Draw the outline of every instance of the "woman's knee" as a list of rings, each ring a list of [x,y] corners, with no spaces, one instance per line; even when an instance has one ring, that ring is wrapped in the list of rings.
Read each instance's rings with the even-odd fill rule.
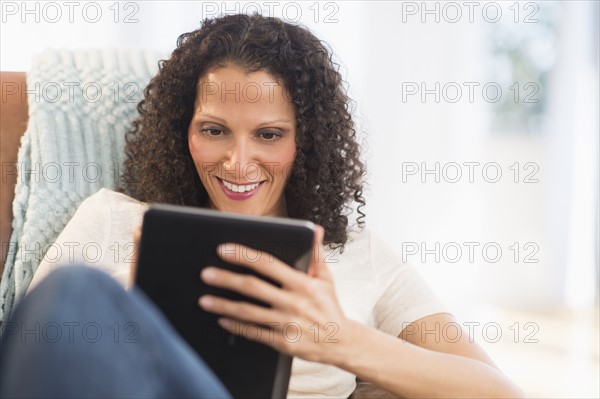
[[[76,319],[91,312],[97,312],[100,306],[118,308],[119,304],[124,301],[127,294],[117,281],[104,272],[88,266],[79,265],[60,268],[49,275],[27,294],[16,306],[10,318],[7,322],[21,320],[52,321]]]

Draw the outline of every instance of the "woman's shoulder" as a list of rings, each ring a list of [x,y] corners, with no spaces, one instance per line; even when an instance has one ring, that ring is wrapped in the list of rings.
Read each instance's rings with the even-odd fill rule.
[[[343,246],[335,245],[329,246],[325,246],[325,258],[330,264],[342,266],[347,270],[350,267],[373,269],[373,262],[374,250],[378,251],[380,243],[380,237],[367,226],[349,226],[347,239]]]
[[[111,189],[106,188],[102,188],[94,194],[90,196],[83,201],[86,205],[94,205],[98,204],[111,205],[126,205],[131,204],[139,206],[140,205],[144,205],[146,204],[136,199],[125,194]]]
[[[147,204],[120,192],[105,188],[101,188],[99,191],[85,199],[81,204],[77,211],[80,217],[87,214],[94,215],[103,215],[103,217],[143,212],[148,206]]]
[[[94,194],[86,198],[81,204],[63,231],[63,233],[76,232],[87,235],[86,230],[92,229],[96,236],[101,235],[114,235],[131,237],[132,226],[140,224],[142,220],[144,211],[148,208],[148,205],[125,194],[106,188],[102,188]]]
[[[386,242],[376,231],[365,225],[361,227],[355,226],[350,227],[348,231],[348,239],[344,246],[343,253],[349,252],[353,254],[361,253],[361,254],[370,256],[374,255],[373,251],[379,251],[383,250],[387,251],[391,251],[391,249]]]
[[[337,250],[337,256],[342,263],[351,264],[358,264],[362,267],[368,267],[380,281],[387,281],[395,275],[411,267],[394,248],[389,239],[383,236],[376,230],[365,225],[361,228],[356,227],[349,230],[348,239],[343,249]],[[333,258],[335,255],[329,255]]]

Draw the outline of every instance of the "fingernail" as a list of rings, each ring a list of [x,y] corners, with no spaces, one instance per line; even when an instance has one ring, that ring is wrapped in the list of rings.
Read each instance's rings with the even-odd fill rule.
[[[225,259],[229,254],[230,257],[233,253],[232,252],[233,250],[231,246],[227,246],[226,244],[219,244],[216,250],[218,255],[221,259]]]
[[[201,297],[200,298],[199,303],[202,307],[207,308],[213,307],[212,306],[214,302],[211,300],[213,299],[207,296],[203,296]]]
[[[222,243],[217,246],[216,249],[217,254],[222,258],[224,258],[229,255],[230,256],[235,254],[237,250],[237,245],[239,244],[229,243]]]
[[[207,269],[202,270],[201,275],[202,279],[206,281],[214,281],[216,278],[216,273],[214,269],[210,268],[205,268]]]
[[[232,327],[232,322],[228,319],[221,318],[219,319],[218,320],[218,324],[223,327],[223,328],[228,329]]]

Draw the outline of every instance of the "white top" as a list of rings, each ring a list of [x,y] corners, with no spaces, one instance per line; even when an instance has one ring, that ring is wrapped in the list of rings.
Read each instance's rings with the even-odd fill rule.
[[[337,250],[324,249],[328,266],[333,276],[339,301],[347,317],[371,326],[397,337],[407,324],[429,315],[446,311],[445,307],[430,289],[416,270],[401,260],[381,239],[367,229],[360,232],[352,232],[342,254]],[[126,287],[129,283],[130,258],[133,251],[133,227],[142,223],[142,217],[147,205],[125,195],[106,189],[102,189],[83,202],[56,241],[48,250],[35,274],[30,288],[34,286],[52,271],[66,265],[84,262],[105,271]],[[355,375],[335,367],[294,358],[288,397],[348,397],[355,388]]]

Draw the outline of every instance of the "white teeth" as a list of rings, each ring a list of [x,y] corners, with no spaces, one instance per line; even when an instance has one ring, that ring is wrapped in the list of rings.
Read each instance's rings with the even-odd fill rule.
[[[240,185],[232,184],[224,180],[222,180],[223,184],[230,190],[234,192],[242,193],[248,191],[250,191],[258,187],[259,183],[256,183],[248,185]]]

